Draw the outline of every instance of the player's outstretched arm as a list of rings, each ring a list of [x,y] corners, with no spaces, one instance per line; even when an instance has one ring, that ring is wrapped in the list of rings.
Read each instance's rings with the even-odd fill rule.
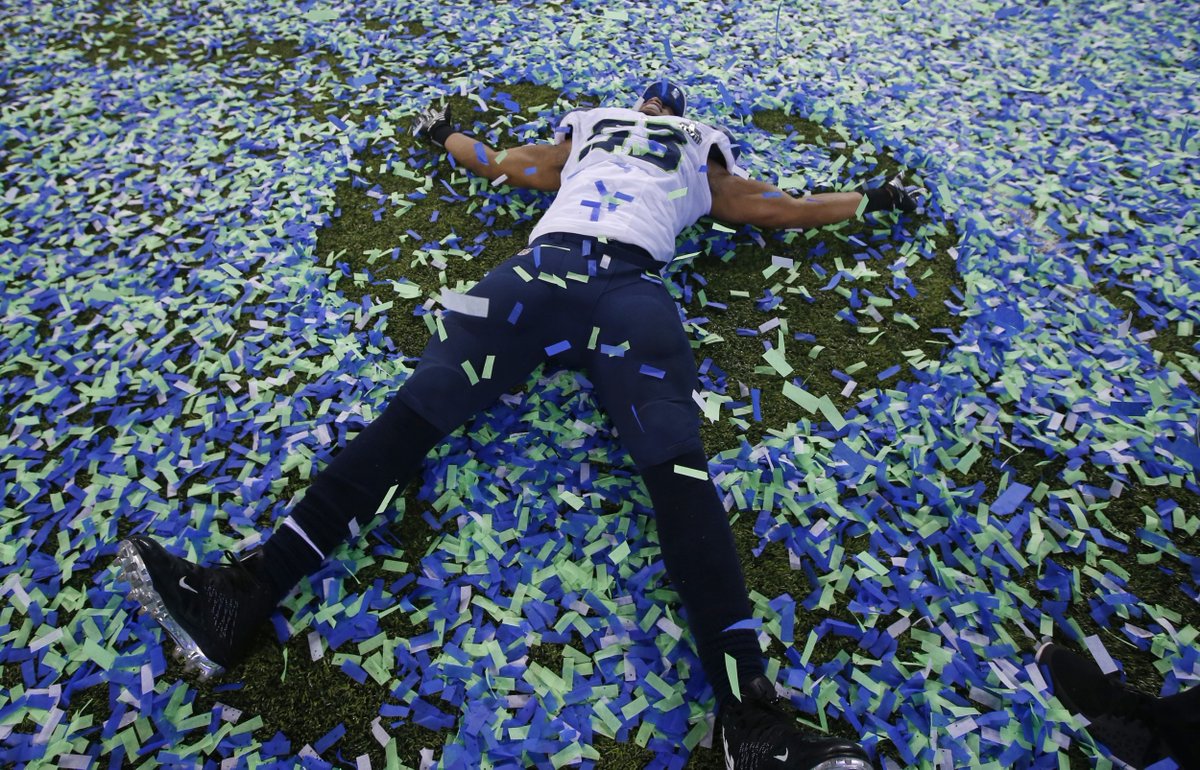
[[[916,209],[916,202],[896,179],[881,187],[869,190],[865,194],[856,192],[826,193],[796,198],[769,184],[732,175],[721,163],[709,162],[708,179],[712,195],[711,217],[732,224],[745,224],[774,229],[808,228],[837,223],[855,218],[866,197],[865,211],[894,209],[908,212]]]
[[[557,145],[526,145],[498,152],[472,136],[458,130],[451,118],[448,106],[438,107],[430,106],[418,117],[412,132],[446,149],[458,163],[476,175],[492,180],[500,179],[508,185],[546,191],[557,191],[561,183],[561,171],[570,155],[570,141]]]

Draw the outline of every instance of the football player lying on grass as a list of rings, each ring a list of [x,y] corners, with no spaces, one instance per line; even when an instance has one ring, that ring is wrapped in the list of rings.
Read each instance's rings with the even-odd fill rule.
[[[685,115],[686,96],[680,85],[662,80],[647,87],[635,106],[572,111],[562,121],[553,144],[526,145],[499,153],[456,128],[447,109],[429,105],[416,124],[415,133],[442,147],[469,172],[512,185],[557,193],[532,232],[528,246],[493,269],[469,291],[459,308],[443,314],[444,335],[433,335],[414,370],[378,418],[338,452],[276,532],[259,548],[218,566],[198,566],[172,555],[147,537],[123,541],[118,559],[135,597],[167,630],[189,662],[209,674],[238,664],[255,632],[300,579],[316,570],[352,529],[372,519],[389,490],[414,478],[427,452],[474,414],[488,408],[545,362],[584,371],[643,479],[651,498],[665,569],[680,598],[708,681],[715,692],[722,746],[729,768],[868,769],[867,754],[854,742],[805,734],[767,677],[731,529],[708,469],[693,392],[698,378],[693,353],[672,297],[661,283],[643,279],[646,270],[659,271],[673,259],[678,233],[706,215],[727,223],[774,228],[812,228],[855,218],[861,211],[913,210],[916,202],[897,180],[869,191],[819,194],[799,199],[742,175],[727,135]],[[469,377],[464,363],[480,373],[490,361],[490,377]]]

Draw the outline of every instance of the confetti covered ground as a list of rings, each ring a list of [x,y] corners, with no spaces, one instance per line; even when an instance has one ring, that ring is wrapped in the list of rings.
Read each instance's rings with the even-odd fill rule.
[[[858,737],[886,767],[1108,767],[1104,754],[1047,690],[1031,651],[1052,637],[1164,695],[1200,684],[1200,50],[1200,10],[1185,3],[659,3],[231,3],[0,3],[0,498],[0,765],[16,767],[389,767],[713,767],[711,697],[662,566],[647,495],[583,377],[550,368],[449,438],[368,530],[288,598],[244,668],[214,683],[183,676],[154,622],[137,616],[111,566],[120,537],[143,531],[196,560],[251,546],[271,531],[333,452],[378,413],[415,364],[446,290],[464,290],[522,243],[546,198],[472,179],[406,132],[428,99],[449,96],[459,117],[497,147],[544,140],[571,107],[630,103],[640,82],[665,73],[688,83],[695,117],[733,130],[750,172],[795,192],[873,184],[900,170],[926,190],[924,210],[808,232],[764,233],[703,222],[680,237],[681,260],[664,276],[695,345],[711,472],[730,511],[772,671],[813,728]]]

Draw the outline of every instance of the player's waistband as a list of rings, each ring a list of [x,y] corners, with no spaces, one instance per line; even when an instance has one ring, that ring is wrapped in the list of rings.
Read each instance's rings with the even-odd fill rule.
[[[658,272],[664,266],[652,257],[650,253],[642,247],[618,241],[602,241],[593,236],[557,232],[540,235],[529,243],[530,248],[542,245],[563,246],[578,250],[585,255],[606,255],[614,259],[634,265],[642,269]]]

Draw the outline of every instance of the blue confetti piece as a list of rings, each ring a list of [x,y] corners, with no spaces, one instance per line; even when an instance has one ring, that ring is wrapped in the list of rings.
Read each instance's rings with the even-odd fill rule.
[[[323,753],[326,751],[345,735],[346,729],[343,723],[340,723],[317,741],[313,746],[317,753]]]
[[[564,340],[544,348],[547,356],[553,356],[571,349],[571,342]]]
[[[515,325],[521,314],[523,309],[523,303],[518,301],[515,304],[507,319],[510,325]]]
[[[360,684],[364,684],[368,676],[367,672],[357,664],[350,660],[345,660],[340,667],[341,670]]]
[[[755,618],[749,618],[744,620],[734,623],[726,627],[722,632],[728,632],[738,630],[748,630],[757,632],[762,627],[762,620]]]
[[[839,441],[834,447],[830,454],[833,459],[846,463],[851,469],[855,476],[859,476],[871,466],[867,459],[853,449],[843,441]]]
[[[644,364],[639,368],[639,373],[662,380],[665,375],[665,371],[654,367],[648,364]]]
[[[1032,488],[1014,481],[995,501],[989,509],[994,513],[1000,515],[1009,515],[1022,503],[1032,490]]]
[[[1144,416],[1151,406],[1150,402],[1146,401],[1120,401],[1111,403],[1110,409],[1113,413],[1125,416]]]
[[[1193,442],[1182,439],[1177,439],[1164,447],[1169,452],[1176,458],[1185,462],[1192,467],[1193,472],[1200,473],[1200,446]]]

